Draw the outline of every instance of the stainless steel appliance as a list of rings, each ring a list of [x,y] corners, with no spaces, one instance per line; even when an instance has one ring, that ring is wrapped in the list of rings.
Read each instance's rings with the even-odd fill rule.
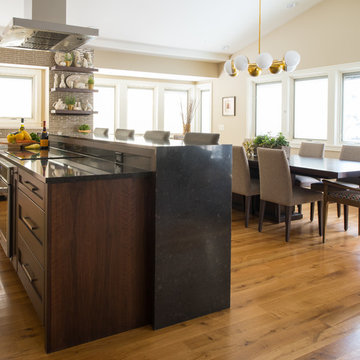
[[[3,159],[0,159],[0,243],[5,253],[8,257],[12,257],[13,235],[11,225],[12,224],[13,204],[13,183],[14,171],[16,167],[9,162]]]

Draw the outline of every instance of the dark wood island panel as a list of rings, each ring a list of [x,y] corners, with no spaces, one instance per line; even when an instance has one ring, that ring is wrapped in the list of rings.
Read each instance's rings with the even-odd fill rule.
[[[151,175],[144,177],[48,184],[47,233],[47,257],[45,320],[46,342],[46,350],[50,352],[148,324],[151,320],[151,282],[152,275],[150,262],[153,245],[154,182]]]

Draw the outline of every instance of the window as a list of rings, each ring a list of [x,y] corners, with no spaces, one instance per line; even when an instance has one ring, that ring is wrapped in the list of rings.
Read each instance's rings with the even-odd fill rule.
[[[321,78],[299,79],[294,81],[294,138],[299,139],[310,139],[327,140],[328,104],[328,77],[325,78]]]
[[[33,118],[33,81],[32,77],[24,77],[4,76],[0,76],[0,96],[1,100],[0,115],[1,118],[26,118],[30,119]]]
[[[360,143],[360,74],[358,73],[356,74],[344,74],[343,79],[343,98],[342,121],[342,141],[349,142]]]
[[[10,66],[0,66],[0,97],[1,101],[0,112],[0,128],[18,128],[20,118],[25,118],[25,128],[37,127],[41,126],[41,120],[48,120],[48,112],[44,107],[47,95],[42,89],[44,80],[48,74],[48,69],[28,67]]]
[[[255,112],[256,116],[255,123],[255,135],[263,135],[268,133],[275,135],[281,132],[282,126],[282,86],[281,82],[274,82],[270,83],[256,84],[256,108]]]
[[[153,89],[137,88],[128,88],[127,95],[127,128],[134,129],[136,134],[144,134],[148,130],[153,130],[154,99],[154,93]]]
[[[201,100],[200,98],[201,104],[201,131],[206,133],[210,133],[211,131],[211,94],[210,90],[201,90],[200,94]]]
[[[100,127],[101,128],[109,128],[109,133],[112,134],[115,132],[115,86],[97,86],[98,92],[94,92],[94,108],[99,113],[94,115],[94,128]]]
[[[186,113],[187,106],[188,102],[188,91],[170,90],[165,90],[164,95],[164,130],[169,131],[172,133],[178,133],[183,134],[182,115],[182,109]]]

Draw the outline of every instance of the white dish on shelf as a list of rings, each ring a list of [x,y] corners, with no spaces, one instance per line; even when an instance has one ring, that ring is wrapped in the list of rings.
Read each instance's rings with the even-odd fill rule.
[[[60,51],[56,52],[54,58],[55,62],[58,66],[62,66],[62,63],[65,63],[65,54],[67,53],[63,52],[58,52]]]
[[[67,76],[65,81],[67,86],[70,88],[71,88],[71,82],[73,83],[73,87],[76,88],[84,89],[88,87],[87,86],[89,75],[84,75],[75,74]]]

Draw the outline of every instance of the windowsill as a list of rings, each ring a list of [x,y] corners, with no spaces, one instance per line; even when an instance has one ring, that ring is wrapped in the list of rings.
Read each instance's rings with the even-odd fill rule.
[[[329,151],[340,152],[341,150],[342,145],[326,145],[325,143],[325,151]],[[294,141],[290,141],[290,148],[299,149],[301,144],[301,142]],[[315,140],[314,143],[316,142]],[[320,142],[322,141],[317,141]],[[310,140],[309,142],[311,142]]]

